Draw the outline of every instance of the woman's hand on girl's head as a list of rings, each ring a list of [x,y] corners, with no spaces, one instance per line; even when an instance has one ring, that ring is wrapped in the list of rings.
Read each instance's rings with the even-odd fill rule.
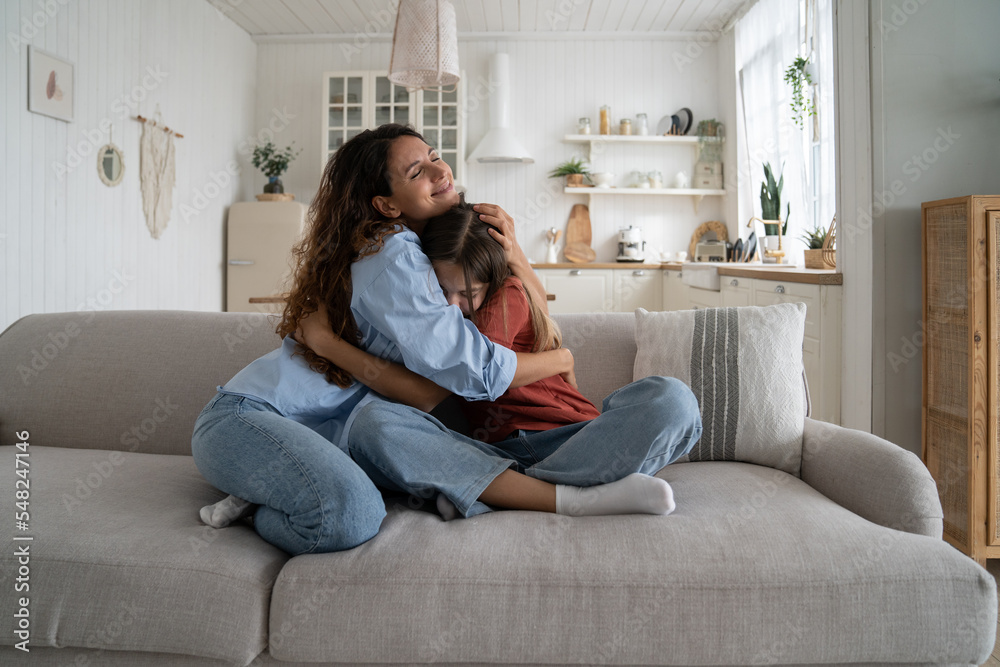
[[[501,244],[507,256],[508,264],[514,265],[520,262],[528,263],[526,258],[516,239],[515,232],[515,224],[513,218],[498,205],[481,203],[474,206],[474,210],[479,214],[479,219],[491,226],[488,233]]]

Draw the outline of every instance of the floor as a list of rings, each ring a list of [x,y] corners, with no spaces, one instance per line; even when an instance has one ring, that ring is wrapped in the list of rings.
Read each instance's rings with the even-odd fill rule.
[[[998,598],[1000,598],[1000,560],[987,560],[987,570],[998,580]],[[1000,640],[998,640],[994,647],[993,652],[990,658],[984,665],[984,667],[1000,667]],[[1000,621],[998,621],[998,638],[1000,638]]]

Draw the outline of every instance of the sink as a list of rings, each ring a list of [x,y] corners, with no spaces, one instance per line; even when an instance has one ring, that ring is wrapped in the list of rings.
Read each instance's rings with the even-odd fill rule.
[[[720,279],[716,265],[706,262],[684,262],[682,265],[681,277],[684,284],[696,288],[714,291],[720,291]]]

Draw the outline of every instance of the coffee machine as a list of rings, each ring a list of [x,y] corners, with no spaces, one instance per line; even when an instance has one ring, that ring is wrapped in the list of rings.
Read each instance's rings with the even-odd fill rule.
[[[642,240],[642,229],[630,225],[628,229],[620,229],[618,235],[618,251],[617,262],[644,262],[645,241]]]

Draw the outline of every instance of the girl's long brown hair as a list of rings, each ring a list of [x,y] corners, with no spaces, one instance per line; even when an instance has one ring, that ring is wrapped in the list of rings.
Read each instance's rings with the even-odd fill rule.
[[[383,246],[387,236],[402,229],[400,221],[385,218],[372,205],[374,196],[392,196],[388,165],[390,147],[398,137],[408,135],[423,139],[412,127],[388,123],[374,130],[366,130],[343,144],[326,164],[319,189],[309,210],[309,227],[304,238],[293,248],[294,268],[292,286],[276,333],[282,337],[294,334],[301,319],[317,310],[317,303],[325,304],[332,332],[356,346],[360,341],[360,334],[350,309],[352,292],[351,265],[360,258],[378,252]],[[342,387],[351,385],[354,379],[343,370],[300,345],[297,350],[303,354],[312,369],[323,373],[328,381]]]
[[[487,287],[482,304],[486,303],[500,290],[507,279],[512,275],[503,248],[489,233],[490,225],[480,220],[472,205],[465,202],[464,196],[460,202],[445,213],[428,220],[421,238],[422,250],[432,262],[439,261],[456,264],[463,269],[467,294],[472,295],[472,281],[484,283]],[[561,347],[561,332],[557,324],[537,306],[529,291],[525,289],[535,341],[532,352],[542,351]],[[504,326],[506,331],[506,303],[503,303]],[[476,313],[472,312],[469,317],[477,326]]]

